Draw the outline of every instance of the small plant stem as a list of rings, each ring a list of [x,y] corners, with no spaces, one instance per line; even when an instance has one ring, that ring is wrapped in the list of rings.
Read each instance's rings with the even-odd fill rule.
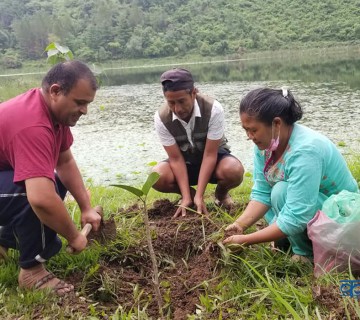
[[[161,294],[160,289],[160,285],[158,275],[158,269],[156,256],[153,248],[151,236],[150,227],[147,208],[146,203],[146,199],[144,202],[143,200],[144,206],[144,221],[146,229],[146,234],[148,245],[149,253],[152,261],[153,271],[153,279],[154,287],[158,305],[160,317],[163,319],[163,303]]]

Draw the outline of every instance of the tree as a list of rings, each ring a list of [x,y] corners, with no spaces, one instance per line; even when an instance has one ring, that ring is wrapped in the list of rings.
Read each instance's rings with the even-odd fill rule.
[[[66,46],[62,46],[56,42],[52,42],[54,43],[50,43],[45,49],[45,52],[47,52],[48,59],[46,60],[52,65],[54,65],[60,62],[68,61],[73,59],[73,54],[71,50],[67,47]]]
[[[10,32],[9,32],[5,30],[0,28],[0,53],[4,53],[6,49],[11,47],[11,36]]]
[[[44,12],[39,12],[32,16],[25,16],[24,18],[16,20],[13,24],[13,26],[17,42],[20,49],[21,53],[25,58],[34,59],[41,57],[43,53],[43,48],[47,46],[48,40],[48,35],[50,31],[48,26],[51,19],[50,15]]]

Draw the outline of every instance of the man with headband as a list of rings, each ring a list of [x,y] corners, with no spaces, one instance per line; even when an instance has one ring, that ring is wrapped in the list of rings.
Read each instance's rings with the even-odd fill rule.
[[[168,155],[168,159],[159,163],[153,170],[161,175],[154,188],[161,192],[181,194],[182,198],[179,207],[175,213],[174,217],[185,216],[187,207],[195,205],[197,212],[207,214],[207,210],[204,200],[204,193],[208,183],[218,184],[215,191],[215,204],[229,210],[233,203],[228,191],[237,186],[242,182],[244,170],[240,161],[230,154],[230,150],[224,135],[224,113],[221,104],[212,98],[199,93],[195,87],[192,75],[187,69],[175,68],[163,73],[160,78],[166,103],[155,113],[155,129],[164,148]],[[191,187],[197,185],[197,190]]]

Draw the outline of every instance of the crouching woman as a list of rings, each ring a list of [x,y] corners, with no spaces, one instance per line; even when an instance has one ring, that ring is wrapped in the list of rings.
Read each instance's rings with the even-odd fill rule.
[[[287,89],[278,90],[267,88],[260,88],[249,92],[242,100],[240,104],[240,115],[241,123],[248,136],[254,143],[254,183],[251,194],[251,200],[241,216],[225,230],[237,233],[223,240],[226,245],[230,243],[248,245],[274,241],[279,244],[281,239],[287,239],[291,247],[295,260],[301,260],[306,257],[311,259],[313,255],[312,245],[307,235],[307,224],[328,197],[343,190],[354,192],[358,191],[357,183],[351,174],[344,159],[333,143],[325,136],[296,122],[302,118],[303,112],[301,106]],[[268,226],[258,231],[244,235],[243,232],[264,216]]]

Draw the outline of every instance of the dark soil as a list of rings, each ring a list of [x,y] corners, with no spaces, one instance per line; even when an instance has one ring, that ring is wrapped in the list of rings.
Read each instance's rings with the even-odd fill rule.
[[[153,237],[153,245],[157,257],[164,308],[164,314],[167,319],[178,320],[186,319],[196,311],[196,305],[200,303],[199,297],[216,286],[219,280],[218,264],[220,256],[219,247],[208,236],[220,230],[223,226],[217,225],[208,218],[189,211],[185,217],[171,219],[177,208],[176,203],[165,199],[156,201],[148,213]],[[106,249],[100,258],[98,270],[84,280],[84,274],[74,273],[65,279],[69,282],[74,284],[79,295],[65,298],[59,300],[59,305],[78,311],[85,316],[90,315],[89,306],[95,310],[97,317],[107,320],[120,306],[125,312],[131,310],[144,310],[151,319],[159,319],[159,312],[152,279],[152,266],[145,237],[141,243],[133,247],[124,247],[124,243],[117,243],[115,221],[111,218],[103,223],[99,234],[90,234],[88,238],[102,244]],[[348,311],[352,319],[356,319],[356,314],[353,308],[348,303],[346,312],[344,301],[340,296],[338,286],[325,286],[313,285],[313,298],[317,304],[321,305],[328,310],[326,319],[345,319]],[[123,214],[131,214],[140,210],[138,205],[119,210]],[[212,314],[206,319],[219,319],[220,315]],[[228,319],[226,314],[222,314],[222,319]],[[108,241],[112,243],[106,247]]]
[[[345,308],[344,300],[340,295],[340,290],[338,285],[330,285],[326,286],[320,285],[314,285],[312,288],[312,294],[315,301],[319,304],[325,307],[329,310],[329,316],[325,319],[331,319],[335,320],[340,319],[348,319],[347,312],[349,313],[351,319],[358,319],[358,317],[355,310],[351,303],[347,303],[347,307]],[[355,297],[353,300],[353,304],[355,304]]]
[[[153,234],[153,242],[154,250],[157,256],[161,286],[161,293],[164,299],[165,313],[169,319],[187,319],[187,314],[194,314],[201,294],[205,292],[206,288],[216,285],[217,265],[219,258],[219,252],[216,245],[208,239],[209,235],[221,229],[208,219],[190,212],[184,217],[172,219],[177,207],[168,200],[158,200],[148,212]],[[108,315],[115,311],[120,305],[126,310],[133,308],[145,308],[148,315],[155,319],[159,318],[159,313],[152,278],[152,266],[147,248],[146,239],[140,245],[117,252],[115,256],[110,254],[104,256],[100,268],[95,276],[85,284],[84,297],[73,302],[77,309],[83,309],[90,302],[94,303],[98,302],[96,309],[103,309]],[[104,222],[99,234],[89,234],[89,239],[94,239],[98,242],[103,243],[116,237],[115,223],[113,219]],[[77,288],[81,287],[82,275],[74,275],[69,279]]]
[[[91,230],[87,237],[91,245],[91,242],[95,241],[101,244],[106,244],[107,241],[115,240],[116,238],[117,232],[115,220],[112,216],[110,219],[101,221],[100,228],[99,230],[95,232],[96,231]]]

